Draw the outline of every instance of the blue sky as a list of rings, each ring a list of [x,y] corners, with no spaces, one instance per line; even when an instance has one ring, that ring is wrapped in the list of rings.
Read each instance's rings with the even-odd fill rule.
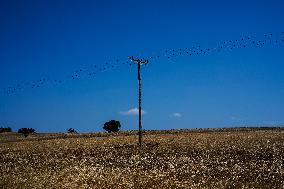
[[[148,0],[140,1],[105,1],[21,0],[5,0],[0,3],[0,125],[10,126],[15,130],[22,127],[32,127],[41,132],[63,132],[71,127],[83,132],[93,132],[102,131],[102,125],[113,118],[121,122],[123,130],[137,129],[138,122],[135,108],[137,108],[137,67],[129,65],[128,56],[143,57],[154,57],[147,66],[142,68],[143,111],[143,128],[149,129],[199,128],[240,126],[249,125],[284,125],[284,97],[284,47],[280,41],[283,37],[284,1],[269,0],[191,1]],[[237,46],[230,50],[229,40],[244,38],[248,39],[241,44],[236,42]],[[193,53],[192,46],[196,48],[203,49],[210,49],[210,53],[200,54]],[[164,51],[183,49],[181,54],[168,56]],[[266,43],[260,47],[251,43],[259,40]],[[189,50],[192,52],[192,57],[185,53]],[[10,93],[9,87],[18,89]],[[270,33],[274,36],[263,36]],[[225,42],[222,49],[219,47]]]

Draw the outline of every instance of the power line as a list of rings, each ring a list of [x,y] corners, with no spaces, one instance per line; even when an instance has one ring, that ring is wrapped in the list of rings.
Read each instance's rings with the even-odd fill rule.
[[[208,47],[204,48],[199,45],[197,45],[185,48],[177,48],[169,49],[154,53],[150,56],[146,57],[147,60],[151,60],[152,63],[169,61],[173,61],[180,57],[205,56],[216,53],[223,52],[229,52],[235,49],[239,49],[271,47],[283,47],[284,41],[284,32],[277,33],[267,33],[262,35],[258,37],[254,35],[247,36],[243,36],[237,39],[231,40],[222,41],[218,43],[213,47]],[[53,79],[48,77],[44,77],[38,80],[27,82],[15,84],[16,85],[0,89],[0,94],[9,95],[13,95],[23,91],[26,89],[35,89],[43,87],[49,85],[61,85],[65,83],[69,80],[70,81],[76,80],[84,78],[95,78],[100,73],[123,66],[129,66],[133,65],[133,61],[127,58],[118,58],[108,61],[101,65],[94,64],[87,67],[82,67],[76,70],[72,73],[68,74],[63,78],[59,79]]]

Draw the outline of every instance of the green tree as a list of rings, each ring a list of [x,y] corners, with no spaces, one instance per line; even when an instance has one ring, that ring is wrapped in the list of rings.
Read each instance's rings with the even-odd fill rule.
[[[0,129],[0,133],[7,132],[12,132],[12,131],[11,127],[1,127]]]
[[[21,133],[26,137],[30,134],[35,132],[35,129],[31,128],[20,128],[18,131],[18,133]]]
[[[78,133],[75,129],[71,128],[70,128],[66,131],[69,133],[74,133],[72,134]]]
[[[109,133],[114,132],[118,132],[121,126],[120,122],[115,120],[111,120],[111,121],[105,123],[103,127],[103,129],[107,131]]]

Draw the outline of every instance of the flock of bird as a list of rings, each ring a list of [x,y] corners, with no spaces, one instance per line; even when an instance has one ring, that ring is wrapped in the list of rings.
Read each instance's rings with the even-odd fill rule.
[[[182,56],[204,56],[223,51],[230,51],[234,49],[243,48],[251,48],[274,47],[283,47],[284,43],[284,31],[279,33],[271,33],[265,34],[259,37],[253,36],[248,36],[242,37],[238,39],[219,42],[215,47],[211,48],[203,48],[199,45],[193,46],[189,48],[169,49],[163,51],[159,53],[152,53],[153,55],[148,57],[144,57],[144,59],[153,63],[175,60]],[[81,68],[68,75],[65,76],[64,79],[53,79],[45,77],[38,80],[24,83],[20,83],[10,87],[0,89],[0,95],[11,95],[16,94],[26,89],[34,89],[42,87],[46,85],[56,85],[63,84],[68,81],[76,80],[84,78],[92,78],[96,77],[100,73],[112,69],[120,67],[123,65],[132,66],[136,63],[128,57],[117,59],[106,62],[100,65],[90,65],[89,67]]]

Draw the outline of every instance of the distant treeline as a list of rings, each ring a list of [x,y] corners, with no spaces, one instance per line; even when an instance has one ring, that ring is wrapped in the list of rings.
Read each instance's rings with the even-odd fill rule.
[[[229,131],[250,130],[275,130],[284,129],[284,126],[243,126],[239,127],[234,127],[214,128],[190,128],[180,129],[160,130],[144,130],[143,133],[146,134],[171,134],[183,132],[198,132],[223,131]],[[109,134],[99,132],[95,133],[89,132],[91,133],[84,133],[80,134],[83,136],[87,136],[91,137],[98,136],[98,137],[103,136],[101,137],[109,136]],[[27,134],[34,133],[36,129],[30,128],[22,128],[18,130],[18,133]],[[135,135],[137,131],[138,130],[126,130],[120,132],[120,135]],[[0,133],[8,132],[12,132],[12,131],[11,127],[0,127]],[[67,133],[74,133],[79,134],[79,132],[72,128],[68,128]],[[70,136],[69,136],[67,137],[72,137]]]
[[[241,129],[264,129],[266,130],[269,129],[267,130],[272,129],[283,129],[284,127],[282,126],[258,126],[260,127],[254,126],[256,127],[236,127],[236,129],[240,128]]]
[[[18,131],[18,133],[20,133],[24,135],[26,137],[30,134],[35,132],[35,129],[31,128],[20,128]],[[1,127],[0,129],[0,133],[8,132],[12,132],[12,131],[11,127]]]

